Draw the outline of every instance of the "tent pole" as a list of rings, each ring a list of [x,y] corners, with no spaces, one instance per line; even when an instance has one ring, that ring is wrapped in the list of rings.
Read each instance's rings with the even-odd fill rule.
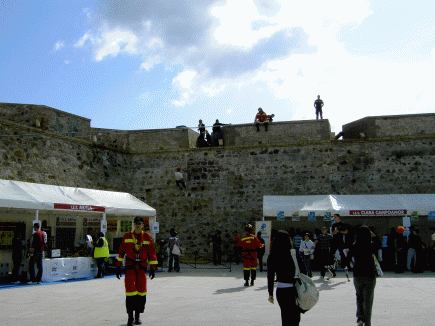
[[[102,218],[104,219],[102,220],[106,220],[106,212],[103,212]]]
[[[38,221],[39,214],[39,210],[36,210],[35,215],[35,220]]]

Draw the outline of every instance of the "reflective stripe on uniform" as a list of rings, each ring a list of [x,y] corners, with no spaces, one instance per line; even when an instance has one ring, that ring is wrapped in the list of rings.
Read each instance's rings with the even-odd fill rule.
[[[148,293],[146,292],[141,292],[135,291],[133,292],[126,292],[126,296],[136,296],[134,295],[144,296]]]
[[[251,239],[253,240],[255,238],[252,236],[250,237],[248,237],[242,238],[242,242],[243,241]]]
[[[118,256],[117,261],[121,261],[121,263],[124,259],[125,258],[121,258],[119,257]]]
[[[126,239],[125,238],[124,243],[134,243],[134,240],[132,239]]]
[[[158,261],[150,261],[148,262],[150,265],[154,264],[158,264]]]

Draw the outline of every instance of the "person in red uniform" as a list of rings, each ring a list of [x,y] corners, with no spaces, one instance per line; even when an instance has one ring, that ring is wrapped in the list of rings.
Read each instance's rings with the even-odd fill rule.
[[[255,124],[258,132],[260,131],[259,126],[260,124],[264,124],[266,132],[268,129],[268,121],[269,119],[267,115],[263,110],[261,107],[258,109],[258,113],[256,115],[255,120]]]
[[[155,278],[155,267],[157,264],[157,257],[152,238],[150,234],[142,230],[144,223],[143,219],[137,215],[134,220],[134,230],[124,234],[119,250],[119,256],[116,263],[117,269],[116,276],[120,280],[121,272],[121,268],[124,258],[125,271],[126,306],[128,317],[128,326],[136,325],[143,324],[140,320],[140,313],[144,312],[146,302],[147,286],[146,275],[147,259],[150,265],[150,279]],[[134,311],[134,320],[133,318]]]
[[[242,247],[242,255],[244,267],[244,274],[245,286],[249,286],[249,279],[251,276],[251,281],[250,285],[253,286],[256,278],[257,258],[257,249],[263,247],[259,240],[256,236],[252,234],[253,229],[252,225],[248,224],[245,228],[246,234],[242,238],[238,245],[238,246]]]

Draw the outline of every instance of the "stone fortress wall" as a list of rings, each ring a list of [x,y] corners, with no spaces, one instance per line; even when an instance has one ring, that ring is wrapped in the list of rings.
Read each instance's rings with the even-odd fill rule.
[[[433,129],[435,114],[423,114],[387,117],[368,117],[343,126],[343,140],[336,140],[331,134],[328,120],[272,122],[267,133],[262,127],[258,133],[253,124],[229,125],[224,127],[224,146],[207,148],[195,148],[198,133],[188,128],[128,131],[92,128],[88,119],[43,106],[2,103],[0,107],[0,155],[1,161],[0,178],[29,182],[129,192],[155,208],[160,226],[161,237],[166,237],[171,226],[177,229],[183,246],[190,250],[210,251],[210,235],[218,229],[222,230],[225,246],[230,247],[233,229],[243,233],[243,224],[262,219],[262,195],[376,194],[403,193],[435,193],[435,187],[432,178],[435,173],[435,137]],[[175,187],[174,172],[179,166],[182,170],[187,186],[186,191]],[[45,125],[37,124],[35,112],[43,112]]]

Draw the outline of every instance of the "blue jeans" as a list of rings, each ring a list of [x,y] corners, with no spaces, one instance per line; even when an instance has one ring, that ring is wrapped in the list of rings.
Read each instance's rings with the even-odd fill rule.
[[[357,302],[357,311],[356,316],[358,321],[361,320],[363,321],[365,326],[371,326],[371,321],[372,309],[374,298],[374,292],[376,284],[376,278],[374,277],[356,276],[358,277],[353,276],[354,284],[356,292]]]
[[[410,248],[408,249],[407,260],[407,267],[409,271],[414,270],[417,264],[417,254],[415,249],[414,248]],[[412,263],[413,261],[413,265]]]
[[[30,259],[29,265],[30,281],[35,282],[40,282],[42,278],[43,271],[42,256],[42,252],[34,252],[33,256]],[[34,267],[35,263],[36,263],[38,271],[36,277],[35,276],[35,272]]]
[[[169,268],[168,270],[169,272],[173,270],[173,269],[177,272],[181,271],[180,270],[179,260],[179,256],[174,254],[170,253],[169,264]],[[174,264],[174,269],[173,267]]]

